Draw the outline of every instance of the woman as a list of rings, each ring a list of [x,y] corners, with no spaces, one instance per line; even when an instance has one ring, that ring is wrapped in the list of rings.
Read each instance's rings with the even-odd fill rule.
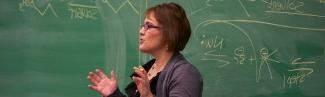
[[[155,58],[144,65],[138,67],[134,67],[134,72],[131,76],[134,82],[130,83],[125,90],[129,97],[197,97],[201,97],[203,84],[202,78],[198,70],[191,64],[186,60],[180,52],[184,49],[188,41],[191,34],[191,30],[190,25],[183,8],[177,4],[173,3],[165,3],[153,7],[148,9],[145,14],[144,23],[140,31],[140,40],[139,48],[141,52],[149,54]],[[88,76],[88,80],[93,84],[88,86],[99,93],[105,97],[126,97],[126,95],[122,94],[118,88],[117,81],[115,75],[112,70],[109,77],[107,76],[101,71],[96,68],[95,72],[90,72]]]

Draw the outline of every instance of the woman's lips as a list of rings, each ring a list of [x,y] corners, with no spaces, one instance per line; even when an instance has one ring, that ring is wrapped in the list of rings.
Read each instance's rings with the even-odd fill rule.
[[[143,39],[140,39],[140,44],[141,44],[145,41]]]

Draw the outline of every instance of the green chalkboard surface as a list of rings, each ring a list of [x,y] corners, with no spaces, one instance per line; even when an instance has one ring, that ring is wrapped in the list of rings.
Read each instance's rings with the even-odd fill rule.
[[[183,6],[186,11],[192,27],[192,36],[186,48],[182,53],[200,70],[204,79],[204,86],[203,97],[325,97],[325,0],[0,0],[0,97],[100,97],[97,93],[87,88],[88,82],[86,78],[88,72],[97,68],[101,69],[107,73],[111,70],[116,71],[121,91],[131,80],[129,76],[132,71],[132,67],[142,64],[151,59],[151,57],[138,51],[138,40],[139,28],[143,21],[143,14],[146,8],[165,2],[176,2]]]

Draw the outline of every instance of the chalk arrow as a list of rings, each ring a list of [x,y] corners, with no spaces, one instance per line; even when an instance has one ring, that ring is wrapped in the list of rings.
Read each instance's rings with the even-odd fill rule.
[[[297,58],[293,60],[292,63],[292,64],[296,65],[297,64],[314,64],[316,62],[312,61],[301,61],[302,58]]]

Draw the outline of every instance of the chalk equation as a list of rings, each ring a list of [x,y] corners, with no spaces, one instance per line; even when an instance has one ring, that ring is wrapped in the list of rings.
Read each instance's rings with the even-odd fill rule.
[[[256,24],[261,25],[284,29],[299,30],[303,30],[323,33],[325,30],[324,28],[302,27],[283,24],[254,20],[207,20],[199,23],[194,29],[194,36],[195,40],[199,43],[202,48],[204,48],[201,61],[215,61],[219,68],[227,68],[227,66],[238,64],[241,65],[249,64],[255,65],[256,75],[256,81],[258,84],[262,80],[274,80],[273,67],[283,64],[288,65],[296,65],[317,64],[317,62],[313,60],[309,60],[303,57],[293,56],[295,58],[291,60],[284,61],[280,61],[278,56],[276,56],[281,48],[273,48],[261,47],[257,48],[254,43],[255,43],[251,35],[253,32],[246,31],[243,27],[239,26],[238,24],[252,25]],[[310,67],[296,67],[294,66],[286,71],[288,72],[283,74],[284,85],[283,86],[287,87],[298,86],[302,83],[312,74],[314,69]],[[233,35],[241,35],[240,40],[246,40],[244,41],[240,41],[236,43],[228,43],[233,40],[228,37],[237,37]],[[231,47],[232,53],[231,55],[229,52],[229,45],[234,45],[238,47]],[[221,30],[227,32],[218,32],[218,29],[224,29],[227,28],[227,30]],[[233,33],[236,32],[236,34],[231,34],[231,36],[225,36],[225,34]],[[228,47],[225,51],[225,45],[228,45]],[[227,51],[228,53],[223,53]]]
[[[44,3],[46,7],[43,9],[42,9],[38,6],[45,6],[43,5],[37,5],[35,1],[33,0],[22,0],[18,5],[18,10],[22,12],[26,9],[29,8],[30,8],[36,11],[39,15],[43,16],[49,13],[52,13],[55,17],[59,17],[55,10],[50,2],[48,2]],[[50,12],[47,11],[51,10],[50,11]],[[43,2],[45,2],[44,0]]]
[[[211,61],[215,61],[219,68],[227,68],[227,66],[232,65],[238,64],[241,65],[256,65],[256,82],[258,83],[262,80],[268,80],[264,78],[269,78],[269,80],[273,80],[273,76],[272,70],[274,66],[271,65],[289,65],[293,67],[292,69],[287,69],[288,72],[283,74],[283,79],[284,81],[283,86],[286,87],[299,86],[306,79],[312,74],[314,69],[310,67],[302,67],[301,65],[310,65],[317,64],[315,61],[308,59],[300,57],[295,57],[291,60],[285,61],[286,62],[277,60],[279,59],[279,58],[275,56],[281,48],[271,49],[265,48],[265,47],[258,49],[256,54],[253,53],[253,54],[249,52],[248,48],[244,46],[237,46],[239,47],[233,49],[233,53],[229,54],[223,53],[225,48],[224,47],[227,43],[224,38],[216,35],[212,38],[206,37],[206,35],[202,35],[203,38],[200,43],[201,47],[205,50],[202,55],[203,57],[199,60],[204,61],[209,61],[212,65]],[[266,70],[266,73],[261,71]],[[300,65],[299,67],[296,67],[296,65]]]
[[[133,11],[134,12],[139,15],[139,12],[137,8],[135,8],[134,4],[128,0],[123,0],[125,1],[121,3],[123,4],[119,5],[119,7],[117,7],[117,8],[112,5],[114,4],[112,4],[107,0],[103,0],[101,1],[112,9],[114,13],[118,13],[121,9],[122,8],[125,6],[129,5]],[[146,1],[147,3],[147,0]]]
[[[21,12],[28,12],[24,10],[31,9],[35,11],[41,16],[49,15],[53,15],[56,17],[63,16],[65,15],[59,15],[58,10],[59,9],[66,8],[66,10],[62,10],[70,12],[70,18],[73,19],[89,19],[93,20],[97,19],[100,15],[99,9],[96,5],[95,2],[91,2],[91,4],[82,4],[78,3],[73,0],[66,2],[63,0],[59,1],[41,0],[21,0],[18,4],[18,10]],[[109,7],[115,14],[119,13],[122,8],[125,7],[130,7],[135,14],[138,15],[139,15],[139,11],[140,9],[135,7],[135,4],[133,3],[129,0],[125,0],[120,4],[114,4],[110,3],[113,1],[105,0],[100,0],[99,3],[101,3]],[[57,6],[53,6],[54,1]],[[114,5],[118,5],[118,7],[114,7]],[[65,5],[67,5],[66,6],[62,6],[62,4]],[[66,12],[61,12],[64,13]]]
[[[289,72],[289,74],[285,75],[283,75],[283,86],[286,87],[299,86],[299,84],[303,83],[306,79],[309,76],[313,73],[313,69],[311,68],[299,68],[297,69],[292,69],[288,70]]]
[[[91,6],[87,5],[77,4],[69,3],[69,9],[68,9],[71,13],[70,18],[73,19],[97,19],[97,15],[99,14],[98,9],[96,6]]]
[[[280,62],[276,60],[271,58],[271,56],[277,52],[277,49],[273,51],[272,50],[271,54],[267,48],[263,48],[259,50],[260,56],[260,65],[259,63],[256,70],[258,70],[257,73],[258,76],[257,77],[256,81],[259,82],[261,77],[261,71],[264,65],[265,65],[268,71],[270,79],[273,79],[273,77],[270,66],[271,64],[271,62],[280,63]]]
[[[292,12],[301,13],[304,12],[300,9],[304,6],[304,4],[302,1],[296,0],[263,0],[263,1],[266,5],[269,10],[274,11],[287,11]]]

